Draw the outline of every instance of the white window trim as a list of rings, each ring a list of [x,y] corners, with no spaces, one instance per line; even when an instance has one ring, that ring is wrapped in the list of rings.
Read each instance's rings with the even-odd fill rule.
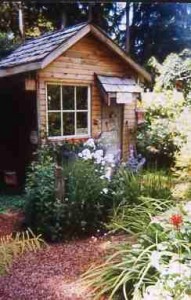
[[[78,139],[83,138],[87,138],[91,136],[91,94],[90,85],[80,84],[73,84],[58,82],[46,82],[46,128],[47,136],[48,140],[56,140],[54,141],[65,139],[71,139],[76,138]],[[61,103],[61,110],[54,110],[49,111],[48,108],[48,94],[47,89],[48,85],[68,86],[77,87],[87,87],[88,101],[88,109],[86,110],[76,110],[76,88],[74,89],[75,93],[74,102],[75,100],[75,109],[73,110],[62,110],[62,100]],[[77,128],[76,123],[76,118],[77,112],[87,112],[88,124],[88,132],[87,134],[63,135],[63,125],[62,127],[63,121],[63,117],[61,112],[61,135],[57,136],[49,136],[49,132],[48,117],[49,112],[58,112],[60,113],[61,111],[64,112],[74,112],[75,120],[75,133]],[[61,100],[62,98],[62,87],[61,89]]]

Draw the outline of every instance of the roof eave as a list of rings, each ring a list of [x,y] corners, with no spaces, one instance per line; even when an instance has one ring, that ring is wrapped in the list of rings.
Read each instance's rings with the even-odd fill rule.
[[[21,73],[32,71],[36,70],[41,69],[41,62],[35,62],[31,63],[23,64],[7,68],[4,68],[0,69],[0,78],[15,75]]]

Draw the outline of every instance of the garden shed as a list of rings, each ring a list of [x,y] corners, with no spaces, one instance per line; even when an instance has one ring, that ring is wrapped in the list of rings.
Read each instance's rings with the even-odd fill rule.
[[[127,159],[129,145],[133,142],[136,125],[136,107],[141,91],[141,83],[151,80],[150,75],[134,61],[98,27],[89,23],[85,23],[53,32],[26,41],[8,56],[0,61],[0,154],[0,172],[16,172],[19,179],[23,177],[25,168],[31,158],[32,152],[35,148],[37,143],[43,139],[54,142],[59,142],[68,139],[73,140],[86,139],[90,137],[102,137],[115,148],[120,148],[122,159]]]

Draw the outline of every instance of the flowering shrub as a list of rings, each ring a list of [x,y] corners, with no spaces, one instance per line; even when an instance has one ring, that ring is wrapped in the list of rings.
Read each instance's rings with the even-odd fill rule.
[[[69,170],[65,170],[66,184],[66,192],[64,204],[63,214],[63,218],[62,222],[65,235],[70,236],[76,234],[82,234],[95,232],[97,229],[101,229],[103,226],[103,222],[106,221],[109,211],[112,206],[112,202],[109,196],[109,191],[108,186],[109,182],[104,176],[103,168],[97,165],[92,161],[88,159],[78,159],[69,164],[68,169]]]
[[[147,229],[139,237],[136,244],[131,246],[124,243],[114,247],[115,252],[107,260],[103,265],[99,266],[94,269],[87,272],[84,277],[88,285],[93,287],[95,294],[95,298],[100,299],[101,295],[108,293],[110,294],[109,299],[117,295],[122,299],[145,300],[187,300],[191,299],[191,290],[190,286],[191,276],[191,251],[190,247],[191,241],[191,200],[190,202],[181,204],[173,208],[158,216],[153,217]]]
[[[99,144],[96,144],[94,140],[95,139],[90,139],[84,143],[84,145],[83,149],[79,154],[78,152],[78,157],[84,160],[90,160],[101,167],[103,172],[103,179],[105,178],[109,180],[110,180],[116,166],[119,162],[119,158],[118,153],[114,154],[110,153],[108,153],[102,149],[101,150]]]

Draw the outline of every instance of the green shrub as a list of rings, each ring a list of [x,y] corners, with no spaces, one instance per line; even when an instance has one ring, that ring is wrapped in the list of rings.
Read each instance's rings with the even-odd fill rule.
[[[138,128],[137,137],[137,148],[138,152],[142,154],[147,160],[147,164],[153,166],[163,168],[167,168],[172,166],[175,164],[176,156],[180,150],[185,141],[185,135],[181,128],[181,124],[180,117],[182,113],[184,106],[184,99],[180,96],[176,95],[173,91],[167,91],[163,90],[162,95],[160,94],[156,97],[145,99],[143,105],[146,111],[145,118],[145,124]]]
[[[145,125],[138,130],[137,140],[137,144],[138,152],[142,154],[146,159],[148,165],[166,168],[173,166],[175,164],[176,154],[179,152],[184,141],[184,136],[176,127],[175,122],[166,118],[161,118],[159,116],[155,117],[150,117],[150,121]]]
[[[26,209],[27,223],[35,232],[40,233],[47,239],[53,241],[57,241],[67,237],[94,232],[102,227],[105,220],[106,220],[113,203],[108,192],[108,186],[109,182],[103,177],[103,167],[90,160],[77,159],[69,163],[63,165],[63,175],[65,179],[65,193],[63,199],[57,199],[55,189],[55,176],[54,172],[55,166],[51,151],[49,147],[44,147],[38,151],[38,157],[37,161],[33,162],[27,176],[26,187]]]
[[[72,234],[90,233],[103,226],[102,222],[106,220],[109,210],[112,206],[112,201],[109,196],[108,184],[107,180],[103,178],[103,168],[89,160],[76,159],[73,163],[70,163],[68,167],[65,171],[65,177],[67,178],[66,185],[66,192],[65,203],[66,203],[64,211],[65,216],[63,221],[64,221],[66,232],[69,234],[74,233]]]
[[[51,239],[54,232],[54,228],[55,224],[54,220],[55,204],[55,189],[54,168],[55,166],[49,147],[45,147],[40,148],[37,154],[37,160],[32,163],[27,175],[26,184],[26,220],[29,226],[36,232],[43,234],[44,237]]]

